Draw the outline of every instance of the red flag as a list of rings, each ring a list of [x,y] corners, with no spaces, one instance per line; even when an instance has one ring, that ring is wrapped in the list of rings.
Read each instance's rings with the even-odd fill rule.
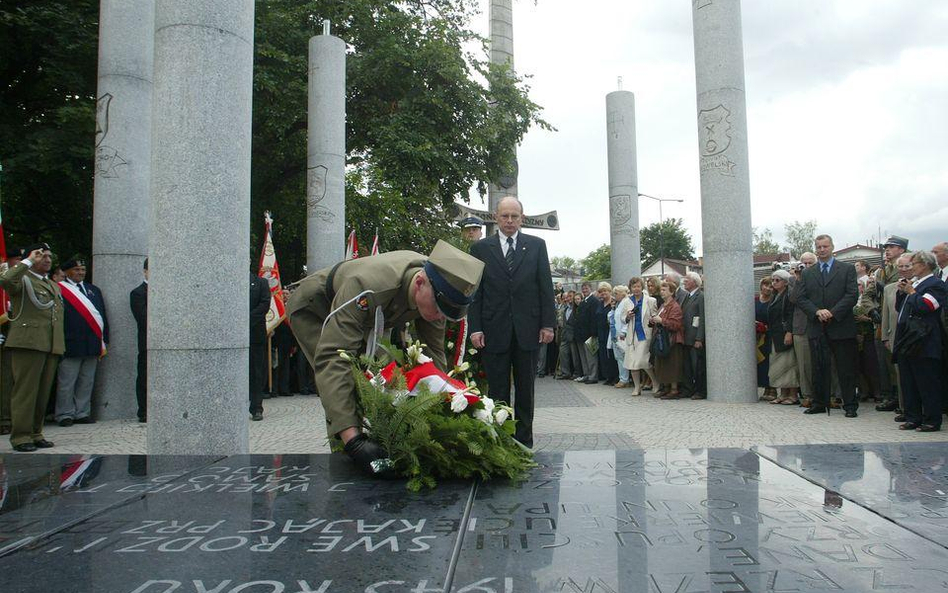
[[[355,259],[358,258],[358,245],[354,228],[349,235],[345,258],[345,260]]]
[[[270,309],[267,314],[266,319],[268,333],[272,333],[275,329],[285,318],[285,302],[278,264],[272,240],[272,219],[269,212],[265,212],[265,236],[260,259],[258,275],[267,281],[271,295]]]

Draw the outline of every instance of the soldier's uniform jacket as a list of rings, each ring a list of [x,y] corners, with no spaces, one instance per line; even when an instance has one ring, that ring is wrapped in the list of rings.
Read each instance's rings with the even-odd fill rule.
[[[426,344],[429,355],[440,369],[445,370],[444,337],[444,320],[433,323],[422,318],[409,292],[413,278],[422,269],[427,257],[411,251],[394,251],[361,259],[345,261],[335,267],[319,271],[303,280],[289,298],[286,307],[293,331],[302,350],[315,370],[317,386],[326,414],[328,433],[334,434],[348,427],[362,425],[350,364],[339,356],[338,349],[359,353],[364,347],[366,339],[374,326],[376,308],[381,307],[387,328],[404,326],[406,322],[413,321],[422,343]],[[339,308],[326,323],[323,329],[323,324],[330,312]],[[373,292],[355,298],[366,290]],[[327,282],[331,272],[333,281]]]
[[[9,330],[4,347],[19,348],[46,352],[56,355],[63,354],[65,347],[63,318],[64,308],[59,286],[48,277],[41,279],[29,272],[30,268],[25,263],[19,263],[0,274],[0,284],[10,295],[11,305]],[[52,301],[53,305],[45,310],[37,308],[28,295],[25,286],[26,281],[31,283],[37,302],[44,303]]]

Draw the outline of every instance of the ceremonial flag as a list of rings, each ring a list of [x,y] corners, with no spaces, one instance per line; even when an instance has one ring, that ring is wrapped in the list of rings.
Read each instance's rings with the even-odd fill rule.
[[[374,237],[373,243],[370,255],[376,255],[379,253],[378,236],[378,232],[376,228],[376,233]]]
[[[265,214],[265,236],[260,259],[258,275],[267,281],[271,295],[270,308],[266,316],[267,332],[272,333],[275,329],[285,318],[285,302],[278,264],[272,240],[272,219],[268,210]]]
[[[358,245],[354,228],[350,234],[348,240],[345,258],[345,260],[355,259],[358,258]]]

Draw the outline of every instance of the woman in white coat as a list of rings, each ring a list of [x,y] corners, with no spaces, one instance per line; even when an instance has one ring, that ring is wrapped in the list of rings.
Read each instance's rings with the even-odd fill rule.
[[[626,326],[624,366],[630,371],[630,375],[633,382],[633,396],[640,395],[642,382],[641,372],[645,371],[652,380],[653,385],[657,385],[649,362],[652,337],[652,329],[648,324],[648,320],[658,312],[657,300],[643,291],[644,284],[641,278],[635,277],[629,281],[631,306],[625,316]]]
[[[628,296],[628,288],[624,285],[619,284],[614,287],[614,301],[617,303],[615,307],[613,320],[615,328],[615,334],[614,353],[618,368],[619,374],[619,382],[615,384],[615,388],[625,388],[630,384],[629,371],[625,366],[625,347],[627,328],[628,324],[625,321],[626,314],[631,308],[631,302]]]

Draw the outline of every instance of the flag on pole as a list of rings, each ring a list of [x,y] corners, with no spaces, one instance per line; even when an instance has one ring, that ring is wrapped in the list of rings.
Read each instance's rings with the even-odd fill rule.
[[[285,302],[278,264],[272,240],[272,219],[268,210],[265,214],[265,236],[260,259],[258,275],[267,281],[271,295],[270,309],[266,316],[267,332],[272,333],[275,329],[285,318]]]
[[[377,255],[379,252],[378,230],[376,228],[376,232],[374,238],[370,255]]]
[[[350,234],[348,240],[345,258],[345,260],[355,259],[358,258],[358,245],[354,228]]]

